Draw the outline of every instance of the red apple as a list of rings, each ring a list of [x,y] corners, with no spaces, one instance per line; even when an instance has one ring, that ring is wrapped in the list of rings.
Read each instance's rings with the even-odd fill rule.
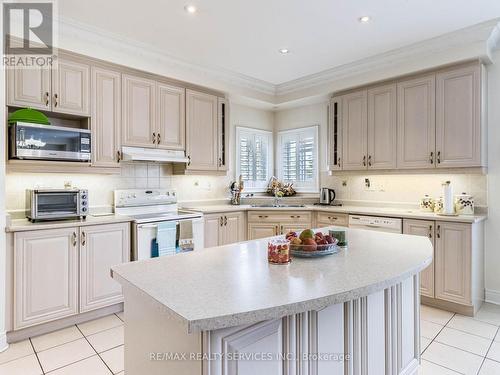
[[[302,241],[302,250],[305,251],[316,251],[317,249],[317,243],[311,238],[307,238],[303,240]]]

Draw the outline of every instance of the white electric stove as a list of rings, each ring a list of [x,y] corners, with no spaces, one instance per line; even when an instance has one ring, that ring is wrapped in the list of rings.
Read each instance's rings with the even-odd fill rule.
[[[114,213],[134,217],[132,235],[132,260],[146,259],[156,255],[155,249],[159,226],[163,223],[176,223],[175,245],[168,255],[180,252],[190,251],[202,248],[204,243],[203,214],[196,212],[178,209],[176,191],[163,189],[129,189],[125,190],[114,190]]]

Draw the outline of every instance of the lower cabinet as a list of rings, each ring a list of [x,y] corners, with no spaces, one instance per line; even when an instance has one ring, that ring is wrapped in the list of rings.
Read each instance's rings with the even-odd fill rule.
[[[246,222],[244,213],[240,212],[223,212],[221,213],[216,213],[204,215],[204,229],[205,247],[213,247],[226,245],[243,241],[245,240],[245,232]]]
[[[316,228],[320,228],[332,226],[343,226],[347,227],[349,223],[348,214],[344,214],[325,212],[318,212],[316,219]]]
[[[403,233],[408,234],[429,237],[429,238],[434,248],[436,243],[434,242],[435,234],[434,235],[435,221],[417,220],[406,220],[405,218],[403,226]],[[433,262],[425,269],[420,273],[420,294],[434,299],[434,283],[435,261],[433,258]]]
[[[130,233],[128,229],[128,225],[118,224],[110,224],[108,225],[101,225],[82,227],[80,232],[80,312],[88,311],[122,302],[123,298],[122,292],[120,284],[113,280],[110,274],[110,268],[115,265],[130,261]]]
[[[16,330],[122,302],[121,286],[110,277],[110,267],[129,260],[130,248],[130,223],[115,224],[20,232],[14,234],[14,296],[13,327]]]
[[[283,235],[289,232],[299,232],[312,227],[312,215],[310,211],[281,211],[275,210],[273,211],[248,211],[248,239],[252,240],[270,237],[279,235]]]
[[[279,224],[275,224],[271,223],[269,224],[263,223],[265,224],[255,223],[248,223],[248,240],[252,240],[264,238],[271,237],[281,234],[279,232]]]

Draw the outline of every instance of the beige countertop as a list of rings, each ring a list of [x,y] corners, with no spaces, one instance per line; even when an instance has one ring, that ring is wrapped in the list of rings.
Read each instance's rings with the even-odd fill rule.
[[[98,215],[96,216],[90,215],[84,220],[70,220],[48,221],[42,221],[33,223],[26,219],[19,219],[11,220],[10,224],[6,228],[6,232],[13,232],[37,230],[65,228],[69,227],[108,224],[133,221],[133,219],[127,216],[111,214],[106,215]]]
[[[395,234],[353,229],[346,229],[350,247],[336,254],[314,259],[294,258],[290,265],[272,265],[267,262],[267,239],[245,242],[176,255],[123,264],[112,267],[112,276],[124,286],[136,288],[158,302],[190,332],[201,330],[210,330],[258,322],[312,310],[318,310],[332,304],[340,303],[377,292],[397,283],[421,271],[431,262],[433,249],[430,240],[425,237]]]
[[[245,211],[256,211],[260,210],[267,211],[274,211],[289,210],[296,211],[300,210],[309,211],[316,211],[336,213],[342,213],[364,215],[416,219],[457,222],[474,223],[487,219],[487,215],[470,215],[448,216],[438,215],[434,213],[427,212],[423,212],[418,209],[412,208],[400,208],[350,205],[338,206],[329,206],[307,205],[303,207],[254,207],[251,205],[243,205],[235,206],[229,205],[209,205],[193,206],[188,209],[208,214],[213,213]]]

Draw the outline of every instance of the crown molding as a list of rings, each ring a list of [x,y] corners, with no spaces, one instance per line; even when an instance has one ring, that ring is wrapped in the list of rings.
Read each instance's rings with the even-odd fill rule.
[[[276,90],[276,94],[278,97],[292,94],[296,92],[310,89],[320,85],[324,85],[330,83],[356,75],[358,75],[390,66],[395,66],[419,58],[466,46],[470,46],[477,45],[477,43],[484,44],[484,53],[480,56],[470,56],[470,58],[474,57],[478,57],[490,63],[488,41],[493,33],[497,36],[491,40],[490,45],[498,43],[499,25],[500,18],[492,20],[426,40],[373,56],[330,69],[277,85]],[[474,49],[473,55],[477,55],[477,49]]]

